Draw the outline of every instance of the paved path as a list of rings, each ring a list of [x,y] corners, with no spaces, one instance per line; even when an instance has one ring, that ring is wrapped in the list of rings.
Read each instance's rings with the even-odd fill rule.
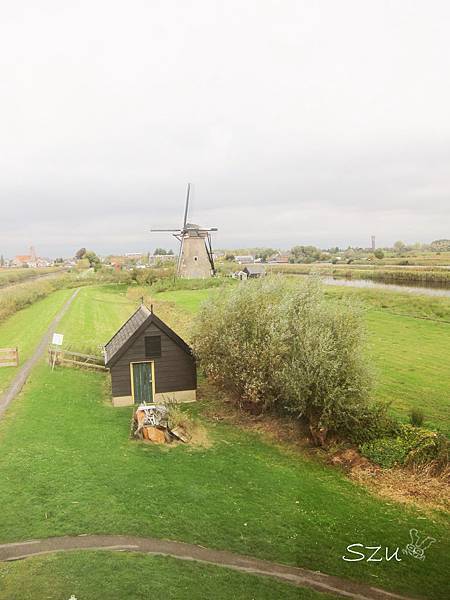
[[[6,409],[21,390],[28,378],[33,368],[46,351],[57,326],[81,289],[77,288],[54,318],[46,331],[39,344],[31,356],[21,367],[8,388],[0,398],[0,418],[2,417]]]
[[[0,561],[10,561],[23,559],[32,556],[64,551],[89,550],[135,551],[148,554],[169,556],[179,559],[212,564],[252,574],[272,577],[297,586],[356,600],[406,600],[405,597],[376,588],[301,568],[289,566],[218,550],[210,549],[195,545],[172,541],[130,536],[110,535],[80,535],[82,536],[51,538],[0,545]]]

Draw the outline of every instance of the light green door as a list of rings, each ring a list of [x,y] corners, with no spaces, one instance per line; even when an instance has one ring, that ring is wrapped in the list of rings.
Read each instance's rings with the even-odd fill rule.
[[[152,362],[146,362],[144,363],[132,363],[133,394],[134,402],[139,404],[145,402],[149,403],[153,401],[153,392],[152,369]]]

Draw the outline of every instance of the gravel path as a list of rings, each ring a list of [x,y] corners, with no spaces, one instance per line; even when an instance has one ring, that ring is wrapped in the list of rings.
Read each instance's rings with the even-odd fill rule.
[[[8,388],[0,398],[0,418],[2,417],[6,409],[21,390],[28,378],[32,369],[45,353],[57,326],[79,292],[79,287],[74,292],[54,318],[31,357],[22,365]]]
[[[110,535],[83,535],[72,537],[59,537],[0,545],[0,561],[14,561],[33,556],[65,551],[89,550],[132,551],[150,554],[168,556],[180,559],[211,564],[253,574],[272,577],[297,586],[356,600],[408,600],[402,596],[369,586],[301,568],[284,565],[250,557],[179,542],[130,536]]]

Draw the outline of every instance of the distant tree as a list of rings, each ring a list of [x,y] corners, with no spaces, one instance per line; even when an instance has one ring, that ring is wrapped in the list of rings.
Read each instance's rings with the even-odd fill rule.
[[[159,255],[164,256],[162,255],[166,255],[169,253],[163,248],[156,248],[154,252],[154,255]]]
[[[292,248],[290,252],[291,253],[291,257],[295,263],[311,263],[319,260],[321,255],[321,251],[317,248],[313,246],[303,246],[297,245]]]
[[[55,265],[56,264],[62,264],[64,261],[65,260],[61,257],[59,257],[54,260]]]
[[[377,259],[383,259],[385,255],[384,254],[383,250],[379,249],[376,249],[378,250],[375,250],[374,255]]]
[[[174,251],[171,249],[169,249],[167,253],[169,255],[174,255]]]
[[[87,251],[86,248],[81,248],[76,252],[75,257],[78,261],[79,260],[83,259],[85,256]]]
[[[227,253],[225,256],[225,260],[231,262],[235,260],[235,255],[230,253]]]
[[[276,254],[276,250],[275,250],[271,248],[260,248],[262,249],[258,249],[255,253],[255,259],[261,259],[262,262],[267,262],[267,259],[275,254]]]
[[[394,250],[399,253],[405,251],[406,247],[406,245],[403,241],[399,240],[394,243]]]
[[[81,259],[79,259],[76,264],[76,268],[79,270],[81,270],[88,269],[90,266],[89,260],[88,260],[85,258]]]
[[[86,251],[84,255],[83,254],[83,258],[89,261],[89,266],[92,267],[96,268],[100,264],[100,260],[96,253],[92,251]]]
[[[5,263],[5,260],[3,255],[1,255],[0,258],[0,266],[3,267],[4,267]]]
[[[440,239],[438,240],[434,240],[430,245],[432,251],[440,252],[445,251],[443,252],[450,251],[450,239]]]

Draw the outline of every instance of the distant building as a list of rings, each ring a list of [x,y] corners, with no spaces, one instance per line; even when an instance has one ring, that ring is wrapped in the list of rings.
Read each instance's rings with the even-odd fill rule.
[[[150,255],[149,258],[149,263],[153,265],[157,263],[164,262],[170,263],[175,261],[177,257],[173,254],[166,254],[164,255]]]
[[[245,265],[245,266],[242,270],[242,272],[246,274],[248,278],[257,278],[261,277],[265,275],[265,269],[263,265],[261,264],[251,264],[249,265]]]
[[[271,262],[273,262],[277,264],[284,264],[289,263],[290,254],[279,254],[277,255],[271,259]]]
[[[12,260],[11,265],[18,268],[28,267],[33,268],[44,268],[52,265],[49,259],[38,257],[34,248],[35,247],[30,247],[30,251],[28,255],[18,255]]]
[[[246,280],[248,279],[248,277],[247,273],[242,270],[241,270],[233,273],[232,276],[233,279]]]
[[[235,261],[239,264],[247,264],[254,263],[254,256],[248,255],[244,255],[240,256],[235,256]]]

